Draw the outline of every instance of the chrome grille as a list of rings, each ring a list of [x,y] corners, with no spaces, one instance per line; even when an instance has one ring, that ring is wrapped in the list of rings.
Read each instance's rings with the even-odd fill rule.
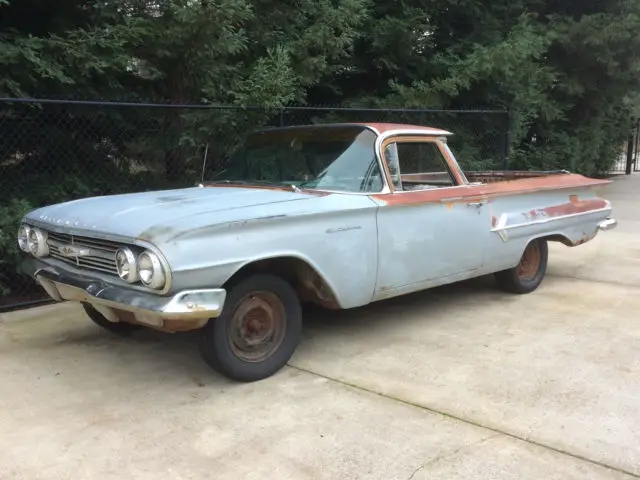
[[[117,250],[123,245],[112,241],[52,232],[48,232],[47,244],[48,244],[51,257],[76,266],[107,273],[117,275],[115,255]],[[69,246],[85,249],[89,249],[89,254],[81,256],[69,256],[61,253],[61,249]]]

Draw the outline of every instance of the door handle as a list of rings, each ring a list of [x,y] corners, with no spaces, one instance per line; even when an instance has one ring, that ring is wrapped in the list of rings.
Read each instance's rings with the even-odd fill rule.
[[[486,205],[487,201],[478,201],[476,202],[469,202],[468,201],[467,206],[474,207],[478,208],[484,205]]]

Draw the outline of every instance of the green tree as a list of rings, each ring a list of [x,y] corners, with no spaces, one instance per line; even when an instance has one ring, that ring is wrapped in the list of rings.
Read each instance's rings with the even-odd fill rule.
[[[640,3],[636,0],[590,0],[583,2],[524,0],[404,0],[392,2],[376,1],[356,43],[355,51],[340,75],[334,78],[331,89],[325,88],[317,92],[318,98],[333,93],[335,100],[354,104],[454,108],[501,107],[510,109],[512,116],[512,166],[522,168],[567,168],[590,175],[604,174],[609,169],[628,130],[638,84],[639,21]],[[455,132],[470,138],[462,124]],[[467,164],[481,164],[481,159],[473,158]],[[470,156],[479,152],[469,148]]]

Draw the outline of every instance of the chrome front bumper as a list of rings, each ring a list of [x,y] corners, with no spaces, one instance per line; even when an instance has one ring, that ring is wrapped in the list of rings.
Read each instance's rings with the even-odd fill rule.
[[[111,322],[129,321],[160,328],[177,323],[183,326],[171,330],[188,330],[190,324],[195,328],[204,324],[210,318],[216,318],[221,314],[226,297],[226,289],[202,289],[181,291],[172,296],[161,296],[113,285],[50,266],[36,259],[28,259],[23,265],[22,270],[34,277],[52,299],[59,301],[75,301],[90,304]]]

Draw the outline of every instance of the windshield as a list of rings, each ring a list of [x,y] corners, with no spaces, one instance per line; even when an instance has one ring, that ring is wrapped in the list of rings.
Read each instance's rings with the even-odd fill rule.
[[[318,126],[267,130],[250,134],[243,145],[233,153],[229,161],[222,170],[207,180],[211,182],[240,183],[264,183],[295,186],[301,188],[354,192],[376,192],[382,190],[382,181],[374,150],[376,136],[372,131],[360,126]]]

